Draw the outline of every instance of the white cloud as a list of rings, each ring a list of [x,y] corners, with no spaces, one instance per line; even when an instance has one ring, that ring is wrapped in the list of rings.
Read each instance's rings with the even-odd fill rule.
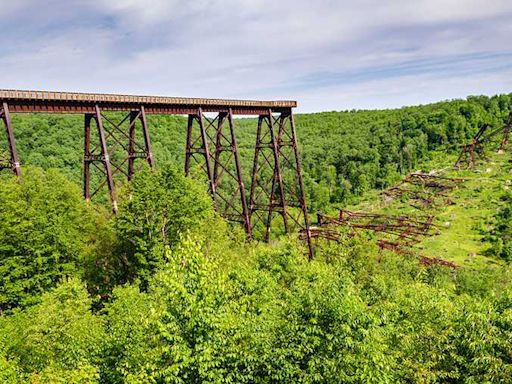
[[[37,88],[215,97],[298,98],[304,110],[334,109],[342,109],[368,105],[382,106],[381,97],[386,99],[386,106],[400,105],[406,100],[415,101],[448,98],[452,94],[508,91],[511,85],[504,76],[512,65],[510,56],[500,58],[501,68],[477,60],[478,54],[510,51],[512,2],[500,0],[370,0],[350,1],[322,0],[315,1],[297,0],[94,0],[50,0],[48,8],[33,0],[20,0],[0,9],[0,15],[9,13],[10,26],[0,26],[4,39],[0,62],[3,72],[1,88]],[[464,56],[466,70],[474,64],[480,68],[469,78],[464,74],[457,75],[457,56]],[[352,72],[359,80],[346,81]],[[441,84],[451,84],[453,89],[441,89]],[[416,65],[427,72],[411,71]],[[474,63],[467,59],[468,55],[475,55]],[[334,84],[324,84],[330,78]],[[390,87],[401,92],[390,92]]]
[[[31,0],[19,0],[15,1],[4,1],[0,6],[0,16],[4,18],[22,9],[31,3]]]

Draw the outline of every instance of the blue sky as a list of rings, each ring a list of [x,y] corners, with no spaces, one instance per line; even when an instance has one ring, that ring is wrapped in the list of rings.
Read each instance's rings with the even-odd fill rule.
[[[202,97],[299,100],[300,112],[396,107],[480,94],[512,93],[512,0],[337,0],[45,0],[0,0],[0,33],[2,37],[0,55],[0,88],[35,89]]]

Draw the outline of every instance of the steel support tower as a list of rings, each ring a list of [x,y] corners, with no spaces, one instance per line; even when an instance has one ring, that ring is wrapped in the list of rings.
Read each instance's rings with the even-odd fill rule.
[[[229,220],[241,223],[250,239],[257,231],[265,241],[271,239],[271,230],[278,234],[299,231],[306,234],[310,258],[312,257],[310,227],[293,113],[293,109],[297,105],[295,101],[263,101],[165,97],[8,90],[0,90],[0,117],[3,122],[7,138],[6,159],[0,159],[0,168],[8,168],[19,177],[20,171],[10,113],[59,113],[84,115],[83,191],[85,199],[90,200],[99,195],[100,191],[107,189],[113,212],[117,212],[116,184],[123,179],[130,181],[142,166],[155,167],[146,115],[151,114],[188,116],[187,133],[185,148],[185,171],[187,175],[200,173],[204,175],[215,207],[222,216]],[[249,179],[244,179],[236,135],[236,115],[257,116],[257,133],[252,172]]]
[[[1,102],[0,117],[4,126],[7,142],[7,148],[0,148],[0,170],[7,169],[11,170],[16,176],[20,176],[20,165],[16,147],[9,108],[7,102]]]
[[[150,168],[154,168],[154,161],[151,148],[151,143],[147,126],[144,106],[140,106],[138,110],[130,111],[119,121],[115,121],[110,117],[103,114],[99,106],[95,104],[94,113],[85,113],[84,136],[84,158],[83,175],[84,197],[88,201],[107,185],[113,211],[116,213],[118,208],[114,178],[118,173],[130,181],[137,170],[135,160],[140,159],[146,161]],[[99,171],[99,180],[93,188],[91,188],[91,170]],[[96,138],[97,144],[92,146],[92,138]],[[137,129],[140,124],[141,135],[137,135]],[[91,129],[91,122],[93,121],[96,129]],[[112,158],[112,154],[118,154],[117,158]]]
[[[312,258],[310,223],[307,209],[301,163],[299,153],[294,118],[291,110],[285,111],[276,114],[269,108],[265,114],[259,114],[251,183],[249,206],[253,224],[261,226],[264,230],[263,236],[266,241],[270,239],[273,222],[279,217],[279,224],[282,232],[287,233],[298,231],[305,231],[307,243],[309,248],[309,257]]]

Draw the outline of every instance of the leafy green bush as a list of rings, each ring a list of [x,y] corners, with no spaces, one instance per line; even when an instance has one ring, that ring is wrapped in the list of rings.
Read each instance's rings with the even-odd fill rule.
[[[19,180],[11,176],[4,176],[0,183],[0,311],[33,304],[40,293],[54,286],[64,277],[80,275],[79,265],[87,253],[91,234],[94,230],[95,216],[81,196],[79,188],[56,170],[43,171],[39,169],[23,168],[23,177]]]
[[[492,248],[490,250],[491,254],[508,262],[512,262],[512,194],[503,195],[502,199],[504,206],[499,209],[497,214],[494,219],[493,227],[487,237],[493,244]]]
[[[104,337],[102,319],[92,314],[90,310],[91,300],[84,286],[79,280],[75,279],[64,283],[50,292],[43,295],[40,303],[22,311],[0,320],[0,350],[5,351],[5,355],[9,356],[11,362],[16,362],[20,378],[24,377],[31,382],[74,383],[86,383],[99,382],[99,374],[98,363]]]
[[[168,167],[157,171],[147,171],[140,174],[122,191],[120,200],[119,213],[113,220],[113,248],[109,251],[113,254],[106,254],[106,261],[99,265],[112,264],[116,267],[106,267],[116,275],[110,277],[114,285],[136,280],[141,281],[142,285],[146,286],[149,279],[158,266],[164,262],[164,251],[166,247],[172,247],[177,244],[181,233],[194,232],[201,232],[214,223],[222,226],[214,212],[210,198],[201,184],[184,176],[182,172],[172,167]]]

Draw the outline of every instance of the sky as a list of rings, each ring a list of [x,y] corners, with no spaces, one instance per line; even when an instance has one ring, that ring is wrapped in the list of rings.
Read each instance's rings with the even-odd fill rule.
[[[0,0],[0,88],[170,96],[278,100],[289,99],[299,101],[299,112],[386,108],[420,104],[478,94],[512,93],[512,0],[178,0]]]

